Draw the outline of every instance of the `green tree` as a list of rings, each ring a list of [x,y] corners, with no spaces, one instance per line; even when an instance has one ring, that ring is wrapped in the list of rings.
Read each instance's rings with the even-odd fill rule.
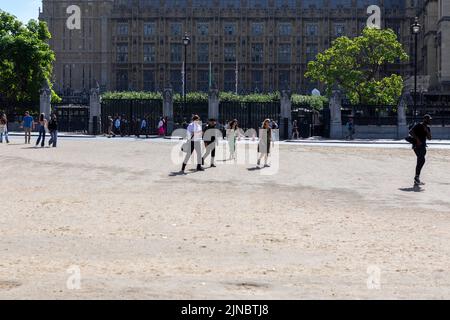
[[[52,65],[55,59],[54,53],[46,42],[51,38],[46,23],[34,20],[30,20],[25,26],[12,15],[0,10],[0,94],[8,99],[21,102],[30,101],[34,102],[38,100],[39,96],[39,91],[46,82],[51,86]],[[58,99],[53,91],[54,99]]]
[[[335,87],[341,89],[352,103],[373,104],[396,104],[403,90],[403,78],[395,73],[387,77],[382,76],[385,67],[397,61],[407,61],[409,57],[398,40],[396,34],[390,29],[384,29],[366,28],[360,36],[351,39],[347,37],[340,37],[334,41],[332,47],[317,55],[316,60],[309,63],[305,76],[313,80],[318,81],[326,85],[328,96]]]

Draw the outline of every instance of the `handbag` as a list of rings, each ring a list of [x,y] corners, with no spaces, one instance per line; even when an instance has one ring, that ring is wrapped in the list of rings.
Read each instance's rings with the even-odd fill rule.
[[[410,135],[406,137],[405,140],[409,143],[413,145],[415,145],[417,142],[415,138]]]

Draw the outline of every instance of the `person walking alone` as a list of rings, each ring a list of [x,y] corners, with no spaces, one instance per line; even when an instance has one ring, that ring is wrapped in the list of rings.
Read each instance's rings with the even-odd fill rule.
[[[52,113],[51,118],[48,124],[48,129],[50,134],[49,145],[55,148],[57,147],[58,131],[58,125],[57,118],[56,114],[53,114]]]
[[[258,166],[260,166],[262,158],[264,158],[265,162],[264,168],[265,167],[269,167],[268,162],[268,157],[270,154],[272,138],[272,129],[270,123],[270,119],[266,119],[263,123],[261,128],[260,131],[260,138],[258,146],[258,151],[259,155],[257,163]]]
[[[122,124],[121,117],[119,116],[117,116],[114,122],[115,133],[118,135],[122,135],[122,130],[121,126]]]
[[[141,120],[140,126],[139,133],[138,131],[137,137],[140,138],[140,135],[145,135],[147,139],[148,137],[148,131],[147,129],[148,123],[145,116],[144,118],[143,116],[142,122]]]
[[[299,129],[298,125],[298,121],[296,120],[293,121],[292,134],[292,140],[298,139],[296,140],[300,139]]]
[[[420,179],[421,173],[426,161],[427,147],[427,140],[432,140],[431,130],[430,128],[432,117],[428,114],[424,116],[424,117],[422,122],[417,124],[411,129],[409,133],[411,137],[415,140],[413,144],[413,149],[415,153],[417,158],[416,171],[414,181],[414,185],[417,186],[424,185]]]
[[[34,128],[34,120],[33,118],[28,111],[26,111],[22,121],[22,125],[25,133],[25,144],[30,144],[31,142],[31,133]]]
[[[7,127],[8,125],[7,117],[5,113],[2,113],[0,116],[0,143],[3,143],[3,137],[5,137],[5,141],[8,145],[9,144],[8,129]]]
[[[354,140],[354,136],[356,132],[355,130],[354,119],[351,117],[350,117],[346,125],[348,134],[347,133],[346,139],[349,140]]]
[[[215,162],[216,151],[217,141],[217,134],[218,130],[216,128],[217,123],[216,119],[209,119],[207,124],[205,128],[205,132],[203,137],[206,149],[206,152],[202,159],[202,165],[204,165],[204,163],[205,159],[211,155],[211,168],[215,168],[216,167]]]
[[[165,136],[164,125],[164,119],[165,118],[161,117],[158,124],[158,134],[160,137],[164,137]]]
[[[114,125],[114,121],[112,117],[110,116],[108,116],[107,123],[107,136],[108,138],[115,137],[115,134],[113,130]]]
[[[195,149],[197,156],[197,171],[204,171],[202,164],[202,139],[203,133],[200,118],[198,115],[194,115],[191,122],[187,128],[188,140],[185,144],[183,151],[186,152],[186,156],[183,162],[182,168],[181,172],[184,173],[188,162]]]
[[[36,148],[41,142],[41,147],[44,147],[45,145],[45,141],[46,131],[48,127],[48,122],[45,118],[45,114],[43,113],[41,113],[39,117],[38,124],[38,130],[39,134],[38,138],[36,142]]]
[[[237,139],[239,135],[239,131],[238,120],[234,119],[235,120],[231,121],[228,127],[227,132],[227,137],[229,146],[230,158],[229,160],[236,160],[236,147]]]

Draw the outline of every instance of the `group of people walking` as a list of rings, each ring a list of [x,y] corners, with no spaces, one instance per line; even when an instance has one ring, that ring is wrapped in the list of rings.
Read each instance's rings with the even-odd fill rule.
[[[151,121],[148,116],[142,118],[137,118],[130,121],[124,116],[115,115],[115,117],[111,116],[107,116],[107,134],[108,138],[119,136],[123,137],[135,135],[137,138],[144,135],[147,139],[151,133]],[[168,117],[161,117],[158,122],[158,136],[164,136],[167,134],[168,124]]]
[[[204,171],[205,160],[211,156],[211,167],[215,168],[216,149],[219,138],[222,134],[218,128],[216,119],[209,119],[204,129],[199,115],[194,115],[191,122],[187,128],[187,140],[182,147],[182,151],[186,153],[182,166],[181,172],[185,173],[186,167],[195,150],[197,159],[197,171]],[[264,120],[260,129],[260,137],[258,145],[258,156],[257,165],[261,166],[261,160],[264,160],[264,167],[269,167],[268,160],[271,150],[271,145],[273,141],[273,134],[272,129],[277,124],[269,119]],[[239,126],[238,120],[234,118],[226,127],[226,135],[228,142],[230,156],[229,160],[236,160],[237,141],[242,135]],[[203,144],[207,151],[203,154]]]
[[[58,123],[56,114],[52,114],[49,121],[47,120],[45,114],[40,114],[37,122],[35,122],[33,118],[28,111],[27,111],[22,119],[22,127],[24,131],[25,140],[25,144],[31,144],[31,133],[37,126],[38,136],[36,143],[36,147],[40,146],[45,147],[46,133],[49,132],[50,136],[49,142],[49,146],[57,147],[58,133]],[[3,113],[0,117],[0,143],[3,143],[3,137],[5,137],[6,143],[9,143],[8,130],[8,123],[6,115]]]
[[[53,147],[57,147],[58,133],[58,123],[56,114],[52,114],[49,121],[46,119],[45,114],[41,113],[39,117],[37,124],[38,128],[38,138],[36,142],[36,147],[40,145],[41,147],[45,147],[46,132],[49,131],[50,137],[48,144]],[[30,143],[29,141],[28,139],[28,143]]]
[[[211,167],[215,167],[216,147],[218,142],[218,138],[222,133],[216,119],[209,119],[205,127],[203,127],[199,115],[193,115],[191,123],[187,126],[188,138],[182,149],[186,154],[181,170],[184,174],[188,162],[195,150],[197,157],[197,171],[203,171],[206,158],[211,157]],[[414,186],[424,185],[420,177],[426,161],[427,147],[427,140],[432,140],[430,125],[433,118],[427,114],[420,123],[413,125],[406,140],[411,143],[417,158],[416,170],[414,180]],[[37,122],[27,110],[22,120],[22,126],[25,136],[25,144],[31,144],[31,132],[37,127],[38,135],[36,146],[44,147],[47,131],[50,135],[49,146],[57,147],[58,137],[58,122],[56,114],[52,114],[48,121],[44,113],[40,114]],[[271,145],[275,139],[273,130],[278,128],[277,122],[266,118],[261,125],[258,147],[258,167],[264,159],[264,167],[268,166],[268,159],[271,152]],[[236,160],[237,141],[243,136],[237,118],[225,125],[229,149],[229,160]],[[119,116],[114,119],[109,115],[108,120],[108,136],[111,137],[119,134],[123,136],[126,132],[127,120]],[[0,143],[9,143],[8,128],[8,120],[5,113],[0,113]],[[149,125],[147,118],[138,119],[139,126],[135,136],[145,135],[148,137]],[[158,134],[164,137],[167,133],[168,117],[161,117],[158,123]],[[346,138],[353,139],[354,129],[354,123],[352,117],[347,125],[349,134]],[[293,136],[299,137],[298,126],[294,121],[293,128]],[[206,153],[202,156],[202,143],[206,148]]]

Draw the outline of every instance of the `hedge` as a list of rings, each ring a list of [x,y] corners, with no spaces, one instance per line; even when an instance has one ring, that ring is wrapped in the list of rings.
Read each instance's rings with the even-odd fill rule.
[[[225,92],[220,92],[219,97],[220,101],[227,102],[255,102],[259,103],[278,102],[280,101],[281,96],[279,92],[260,94],[237,95],[233,93]],[[162,93],[156,92],[107,92],[102,95],[102,99],[144,100],[162,100],[163,98]],[[327,97],[317,96],[308,96],[296,94],[293,94],[291,98],[293,106],[303,106],[307,105],[320,111],[328,101]],[[203,92],[191,92],[186,95],[186,101],[189,103],[208,103],[208,94]],[[173,97],[175,103],[183,102],[183,95],[176,93]]]

